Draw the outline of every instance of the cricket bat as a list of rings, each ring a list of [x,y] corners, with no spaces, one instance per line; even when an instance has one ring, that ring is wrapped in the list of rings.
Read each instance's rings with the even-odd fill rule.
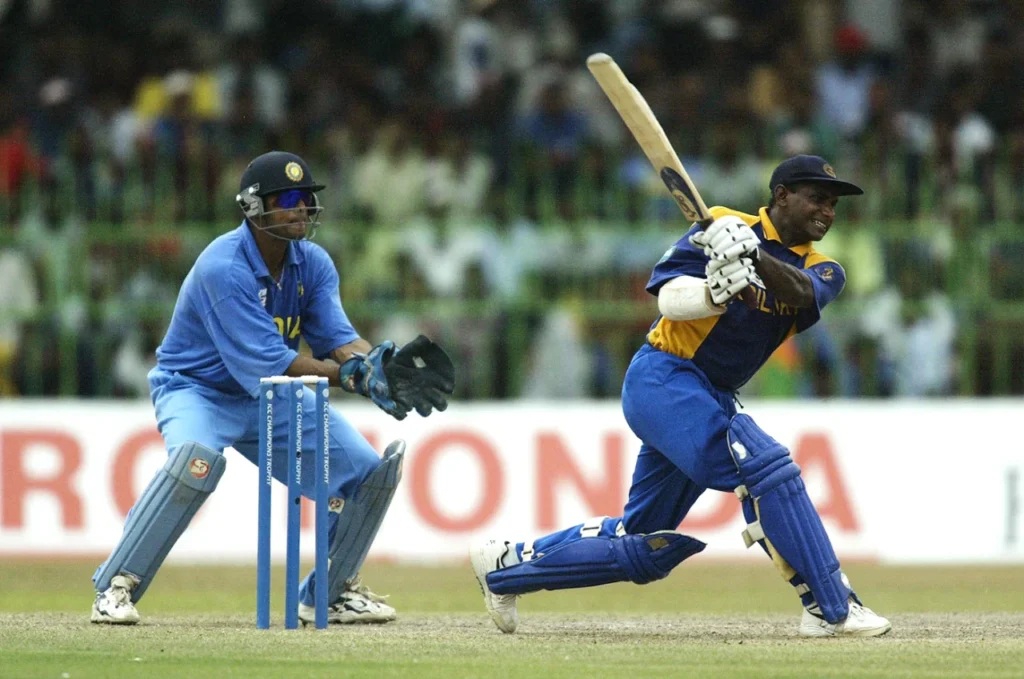
[[[621,117],[659,175],[687,219],[706,228],[713,219],[700,194],[685,170],[659,122],[640,92],[631,84],[615,61],[606,53],[595,53],[586,60],[588,68]]]
[[[706,229],[712,222],[713,217],[679,159],[663,129],[641,93],[631,84],[615,61],[606,53],[596,53],[587,58],[587,66],[644,152],[686,218]],[[749,307],[753,301],[753,291],[749,288],[739,295]]]

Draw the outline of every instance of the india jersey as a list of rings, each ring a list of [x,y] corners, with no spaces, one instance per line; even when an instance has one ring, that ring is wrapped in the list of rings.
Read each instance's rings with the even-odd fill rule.
[[[688,321],[674,321],[660,316],[651,327],[646,340],[655,348],[693,361],[717,388],[734,391],[744,385],[787,338],[810,327],[820,319],[821,310],[840,294],[845,284],[845,273],[837,262],[819,253],[809,244],[786,248],[763,207],[755,216],[720,207],[713,207],[710,211],[714,217],[734,215],[744,220],[761,239],[761,248],[779,260],[803,270],[811,278],[816,303],[810,308],[797,309],[780,301],[762,287],[756,287],[757,306],[752,309],[739,302],[729,304],[724,314]],[[703,278],[708,260],[703,251],[690,243],[688,238],[700,228],[694,225],[665,255],[655,267],[646,289],[656,296],[663,284],[680,275]]]
[[[272,279],[246,222],[239,227],[217,238],[203,251],[182,284],[166,336],[157,351],[158,369],[182,374],[205,385],[229,394],[258,396],[259,378],[283,374],[298,354],[300,339],[305,339],[315,357],[324,358],[335,349],[359,338],[343,309],[340,298],[338,272],[324,248],[307,241],[294,241],[289,244],[280,280]]]

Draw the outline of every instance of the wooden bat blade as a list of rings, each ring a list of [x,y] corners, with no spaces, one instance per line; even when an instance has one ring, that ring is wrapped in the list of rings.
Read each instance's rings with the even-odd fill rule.
[[[712,219],[711,215],[695,186],[683,167],[666,134],[641,93],[631,84],[615,61],[608,54],[596,53],[587,58],[587,66],[676,201],[686,218],[706,226]]]
[[[686,172],[659,122],[643,96],[629,81],[614,60],[606,53],[595,53],[586,60],[588,68],[621,117],[659,175],[686,218],[706,229],[714,219],[694,184]],[[755,308],[757,304],[754,289],[748,287],[739,295],[748,308]]]

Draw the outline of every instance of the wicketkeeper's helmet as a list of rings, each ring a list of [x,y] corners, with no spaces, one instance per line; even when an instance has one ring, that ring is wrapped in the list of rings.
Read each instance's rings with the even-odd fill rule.
[[[324,185],[316,183],[306,162],[296,154],[280,151],[272,151],[254,158],[243,172],[236,201],[247,218],[258,228],[262,228],[254,220],[268,213],[264,198],[272,194],[279,194],[277,211],[295,209],[300,200],[306,205],[306,220],[313,226],[308,231],[307,238],[311,238],[319,224],[318,215],[323,210],[315,193],[323,189]]]

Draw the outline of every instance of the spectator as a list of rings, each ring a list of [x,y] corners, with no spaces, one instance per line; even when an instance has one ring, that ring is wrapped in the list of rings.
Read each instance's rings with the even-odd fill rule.
[[[528,399],[541,400],[560,400],[587,397],[590,385],[591,363],[584,321],[568,299],[563,298],[542,316],[539,329],[530,342],[526,373],[521,396]]]
[[[501,0],[468,0],[469,12],[456,27],[452,45],[454,88],[456,106],[468,108],[472,106],[483,92],[502,79],[505,67],[502,61],[503,50],[501,42],[502,38],[495,25],[494,18]]]
[[[874,69],[866,58],[866,39],[858,29],[851,25],[843,25],[834,34],[835,60],[822,65],[816,72],[816,90],[822,111],[828,124],[833,125],[845,139],[856,139],[863,130],[868,119],[870,90],[875,78]]]
[[[64,167],[74,157],[71,151],[72,139],[76,126],[76,107],[73,97],[72,83],[68,78],[57,76],[45,81],[38,91],[38,105],[35,118],[33,138],[39,153],[39,175],[43,198],[43,214],[48,224],[55,225],[60,217],[60,207],[58,203],[58,175]]]
[[[106,213],[98,216],[120,224],[124,216],[125,184],[127,169],[136,159],[136,147],[139,133],[138,120],[120,92],[112,88],[95,91],[82,117],[82,144],[88,148],[88,158],[106,164],[109,168],[109,183],[106,190],[110,208]],[[91,208],[88,214],[89,218],[97,217],[97,209]]]
[[[488,207],[486,202],[490,191],[493,173],[492,163],[488,157],[474,148],[471,129],[452,129],[444,135],[441,154],[427,162],[426,196],[431,211],[446,218],[477,225]]]
[[[129,333],[121,342],[114,354],[111,369],[115,397],[148,399],[149,392],[148,373],[156,364],[156,350],[162,340],[166,328],[152,319],[147,319]]]
[[[581,112],[571,108],[567,100],[565,84],[562,80],[555,80],[544,87],[536,108],[526,114],[520,122],[518,134],[521,142],[530,153],[531,162],[530,195],[540,197],[545,176],[550,177],[557,215],[565,219],[571,219],[575,216],[572,195],[578,176],[578,164],[588,137],[588,118]]]
[[[41,307],[41,293],[34,263],[23,249],[16,247],[0,248],[0,394],[9,395],[17,393],[13,378],[15,363],[22,352],[24,330]]]
[[[965,184],[979,186],[986,195],[986,203],[983,218],[992,219],[995,201],[993,179],[993,155],[995,144],[995,132],[987,120],[976,111],[974,92],[967,73],[954,80],[944,102],[935,118],[935,128],[937,151],[937,177],[944,196],[952,196],[955,187]]]
[[[743,139],[741,122],[735,118],[727,118],[717,122],[713,129],[713,149],[709,159],[701,166],[700,185],[707,187],[705,199],[709,204],[743,206],[752,212],[759,205],[766,191],[767,182],[764,164],[755,154],[750,138]]]
[[[222,104],[222,115],[234,120],[236,125],[241,121],[269,132],[279,132],[287,119],[288,84],[281,70],[267,60],[261,38],[258,34],[245,34],[237,37],[228,49],[228,59],[221,63],[215,72],[219,100]],[[248,152],[251,156],[251,146]]]
[[[862,330],[866,336],[878,341],[884,378],[889,384],[883,392],[901,396],[940,396],[949,394],[953,386],[955,361],[954,356],[956,321],[950,301],[936,286],[928,271],[932,269],[931,262],[902,257],[896,266],[895,281],[874,300],[863,318]]]
[[[10,91],[0,88],[0,200],[2,200],[0,215],[8,225],[18,225],[22,216],[22,194],[38,163],[31,145],[29,126],[26,119],[16,108]]]
[[[795,87],[789,97],[788,107],[774,122],[775,152],[782,157],[803,154],[813,154],[829,158],[838,156],[839,140],[836,128],[825,119],[816,106],[816,99],[812,90],[805,87]]]
[[[411,265],[415,267],[425,283],[430,297],[449,298],[466,296],[467,274],[479,266],[486,255],[489,242],[484,232],[470,224],[442,218],[431,220],[424,215],[415,219],[402,230],[399,251],[407,254]]]
[[[932,47],[932,62],[934,70],[940,78],[945,78],[960,70],[973,70],[980,62],[986,38],[986,28],[983,19],[974,15],[971,5],[958,0],[939,0],[929,4],[927,20],[930,27]]]
[[[427,178],[427,168],[421,151],[414,143],[415,138],[410,119],[404,114],[396,114],[382,124],[376,134],[374,145],[358,163],[353,172],[352,183],[353,198],[358,209],[369,217],[390,228],[397,228],[406,220],[425,211],[427,204],[426,186]]]

